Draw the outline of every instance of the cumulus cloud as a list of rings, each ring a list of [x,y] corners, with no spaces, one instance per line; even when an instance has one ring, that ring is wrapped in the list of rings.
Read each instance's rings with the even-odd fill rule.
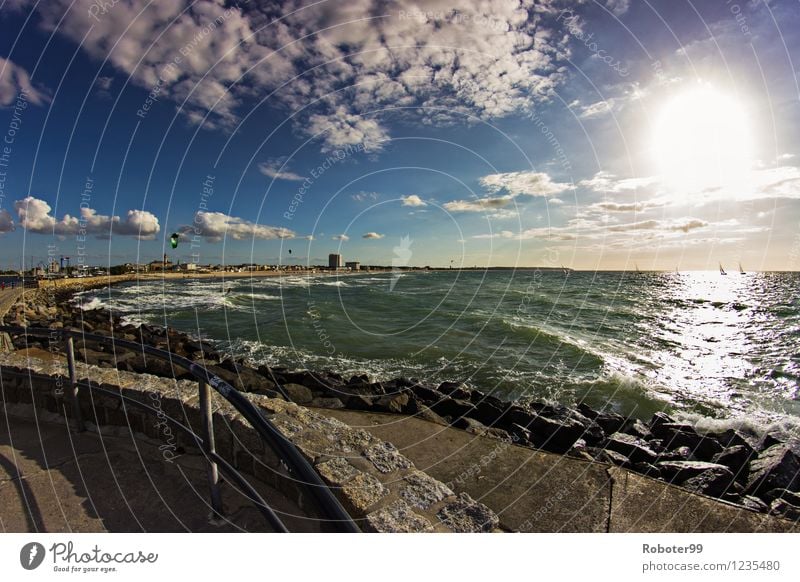
[[[364,239],[380,239],[384,238],[385,235],[377,233],[378,232],[368,232],[362,235],[363,240]]]
[[[652,219],[618,225],[613,225],[606,228],[610,232],[620,232],[650,230],[677,231],[687,233],[692,230],[708,226],[708,222],[700,219],[688,217],[674,221],[664,221]]]
[[[384,123],[385,112],[430,123],[445,123],[468,116],[489,119],[532,110],[535,104],[551,98],[568,73],[562,65],[570,55],[568,36],[561,33],[565,24],[558,19],[562,0],[475,2],[471,0],[420,3],[416,0],[355,0],[351,2],[301,4],[293,0],[233,4],[215,0],[176,0],[169,2],[130,0],[117,3],[98,17],[96,0],[53,0],[37,3],[43,28],[63,34],[83,47],[94,59],[108,61],[148,91],[162,79],[162,96],[180,103],[188,119],[197,121],[212,111],[206,125],[229,127],[236,122],[247,99],[272,93],[271,101],[296,115],[296,128],[304,135],[319,135],[324,150],[360,143],[380,149],[389,135]],[[124,33],[133,22],[136,32]],[[184,57],[173,65],[176,56]]]
[[[285,165],[286,160],[283,158],[274,158],[262,163],[258,167],[259,171],[264,175],[275,180],[298,181],[302,181],[306,178],[288,170],[288,169]]]
[[[40,105],[48,100],[47,95],[42,91],[34,87],[26,70],[22,67],[7,59],[0,57],[0,106],[3,107],[9,106],[16,102],[21,92],[25,93],[27,101],[35,104]]]
[[[456,200],[444,203],[443,208],[452,212],[482,212],[493,211],[506,206],[512,202],[513,197],[509,196],[501,197],[488,197],[471,200]]]
[[[599,171],[591,178],[580,181],[577,185],[599,192],[605,192],[618,193],[631,191],[659,184],[659,178],[655,176],[624,178],[620,178],[613,174],[605,171]]]
[[[0,233],[3,233],[13,231],[15,227],[13,219],[10,213],[5,209],[0,209]]]
[[[114,234],[121,236],[132,236],[142,240],[152,240],[161,229],[157,217],[148,211],[138,210],[128,210],[124,219],[117,216],[109,216],[98,214],[96,210],[88,207],[80,207],[79,216],[65,214],[60,220],[51,214],[51,206],[44,200],[29,196],[21,200],[15,201],[14,206],[18,216],[20,225],[28,231],[34,233],[61,236],[72,236],[80,234],[91,235],[100,238],[106,238]]]
[[[491,192],[505,191],[510,196],[514,197],[524,195],[538,197],[551,197],[565,191],[570,187],[568,184],[555,182],[545,172],[519,171],[521,172],[498,173],[485,176],[480,179],[481,185]]]
[[[407,196],[401,196],[402,206],[417,207],[427,206],[427,203],[422,200],[417,194],[412,194]]]
[[[296,234],[291,230],[281,227],[261,225],[242,218],[230,216],[219,212],[205,212],[199,211],[195,215],[193,224],[180,227],[179,232],[186,237],[194,235],[203,237],[209,242],[221,242],[226,236],[236,240],[259,239],[263,240],[296,238]]]
[[[349,236],[345,234],[339,234],[341,235],[336,235],[332,237],[332,240],[336,240],[344,242],[351,240]]]

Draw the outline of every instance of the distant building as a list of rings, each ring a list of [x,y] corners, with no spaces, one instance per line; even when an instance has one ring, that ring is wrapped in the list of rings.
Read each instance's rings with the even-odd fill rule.
[[[338,269],[342,268],[343,264],[342,254],[329,254],[329,261],[328,265],[330,269]]]
[[[353,271],[359,271],[361,267],[360,262],[356,261],[345,262],[345,267]]]

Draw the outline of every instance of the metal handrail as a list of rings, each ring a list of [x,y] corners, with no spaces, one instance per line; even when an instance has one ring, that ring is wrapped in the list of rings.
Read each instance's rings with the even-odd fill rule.
[[[160,358],[185,369],[198,380],[204,433],[205,439],[200,439],[207,454],[217,456],[213,444],[213,430],[208,387],[212,387],[244,417],[257,432],[263,441],[275,451],[285,466],[310,493],[324,517],[342,532],[360,532],[358,526],[329,488],[293,443],[286,438],[259,410],[236,389],[201,365],[187,358],[159,348],[113,337],[63,329],[31,328],[16,326],[0,326],[0,332],[37,336],[45,336],[66,339],[68,361],[72,360],[70,367],[70,380],[75,419],[80,422],[80,411],[77,401],[77,389],[79,385],[74,376],[74,354],[72,346],[72,337],[81,337],[84,341],[111,342],[116,347],[132,349]],[[212,492],[212,507],[218,499],[218,483],[215,479],[216,463],[210,460],[209,478]],[[87,386],[93,390],[99,387]],[[221,506],[213,509],[221,511]]]

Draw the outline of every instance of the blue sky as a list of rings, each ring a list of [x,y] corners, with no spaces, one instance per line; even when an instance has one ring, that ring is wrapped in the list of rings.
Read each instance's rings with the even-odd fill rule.
[[[0,1],[0,268],[43,260],[49,253],[76,257],[80,251],[92,265],[159,258],[172,232],[184,235],[172,258],[226,263],[325,262],[330,251],[364,263],[391,264],[401,253],[413,265],[565,265],[578,268],[702,269],[741,262],[751,270],[800,269],[800,91],[798,87],[800,9],[795,1],[669,1],[423,2],[360,0],[345,2],[120,2]]]

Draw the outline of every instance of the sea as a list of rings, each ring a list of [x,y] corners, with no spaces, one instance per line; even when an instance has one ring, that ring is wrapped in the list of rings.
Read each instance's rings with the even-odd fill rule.
[[[85,309],[103,307],[125,317],[129,323],[166,325],[214,341],[221,350],[257,363],[294,369],[331,370],[344,375],[368,374],[374,381],[403,376],[430,382],[460,381],[501,398],[572,405],[579,402],[643,418],[661,409],[711,429],[776,427],[797,436],[800,425],[800,273],[636,272],[593,272],[523,269],[385,272],[344,275],[290,275],[236,279],[194,279],[131,283],[83,293],[77,299]]]

